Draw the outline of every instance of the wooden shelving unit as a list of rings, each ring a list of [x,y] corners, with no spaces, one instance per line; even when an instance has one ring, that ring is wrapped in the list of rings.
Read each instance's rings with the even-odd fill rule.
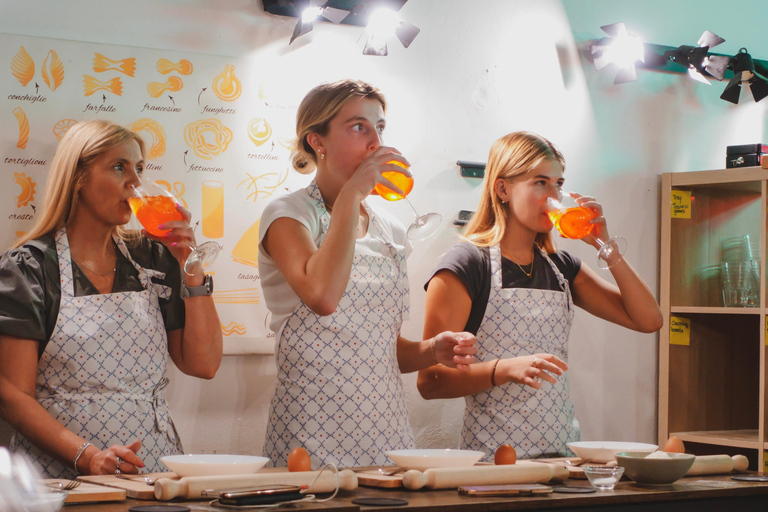
[[[659,445],[663,446],[670,435],[682,438],[689,453],[742,453],[750,459],[750,469],[768,473],[768,460],[766,389],[766,259],[766,213],[768,206],[768,169],[748,168],[662,174],[660,290],[660,305],[666,322],[659,339]],[[724,240],[745,235],[757,242],[760,253],[759,300],[755,300],[754,307],[724,307],[719,268]],[[672,216],[673,195],[677,199],[679,192],[690,193],[690,219]],[[681,318],[688,327],[687,344],[671,344],[672,318]]]

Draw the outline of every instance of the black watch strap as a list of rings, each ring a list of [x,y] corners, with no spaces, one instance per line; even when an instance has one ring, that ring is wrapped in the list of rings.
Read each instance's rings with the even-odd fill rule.
[[[202,285],[193,287],[189,287],[182,281],[181,294],[182,299],[185,299],[189,297],[206,296],[212,295],[213,291],[213,279],[210,274],[206,274]]]

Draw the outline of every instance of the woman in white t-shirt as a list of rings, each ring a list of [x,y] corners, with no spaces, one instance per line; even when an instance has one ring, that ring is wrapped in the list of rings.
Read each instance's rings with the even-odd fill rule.
[[[428,340],[413,342],[399,336],[400,327],[408,309],[408,283],[405,263],[407,240],[404,228],[387,213],[373,210],[364,200],[379,182],[396,189],[381,174],[388,171],[408,172],[391,162],[409,163],[396,149],[379,145],[384,125],[385,99],[377,89],[361,81],[345,80],[316,87],[303,98],[297,114],[297,140],[293,158],[294,168],[305,174],[317,167],[316,177],[307,188],[275,200],[265,209],[261,221],[259,265],[265,300],[272,314],[272,328],[277,336],[277,388],[271,403],[264,452],[276,466],[285,466],[290,452],[299,445],[309,451],[313,466],[331,462],[344,466],[387,465],[386,451],[415,447],[408,420],[400,374],[416,371],[438,363],[455,368],[466,368],[473,360],[474,336],[464,333],[443,332]]]

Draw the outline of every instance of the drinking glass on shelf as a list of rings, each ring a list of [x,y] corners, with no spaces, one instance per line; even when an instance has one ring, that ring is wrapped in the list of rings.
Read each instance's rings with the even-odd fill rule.
[[[547,214],[557,230],[566,238],[573,239],[581,239],[592,233],[595,225],[590,222],[595,216],[592,212],[578,205],[574,197],[568,192],[562,192],[559,200],[551,197],[547,199]],[[605,243],[595,235],[595,239],[600,246],[598,253],[598,267],[605,269],[609,268],[621,259],[626,249],[626,240],[621,237],[612,237]],[[614,254],[618,254],[617,258],[609,263],[610,259]]]
[[[406,196],[411,192],[414,182],[413,178],[396,171],[383,172],[381,175],[387,179],[394,185],[404,192],[404,194],[400,194],[389,188],[381,184],[377,184],[375,188],[376,193],[386,200],[393,201],[404,199],[413,212],[416,218],[407,231],[408,239],[415,241],[420,241],[425,239],[434,234],[439,227],[442,217],[437,213],[428,213],[421,216],[416,210]],[[392,161],[388,163],[395,164],[407,170],[408,168],[400,162]]]
[[[128,199],[129,206],[146,231],[157,237],[165,237],[170,231],[157,228],[164,223],[176,220],[183,220],[183,216],[176,207],[178,200],[166,189],[145,177],[141,177],[139,185],[132,187],[133,196]],[[216,242],[209,241],[196,246],[189,255],[184,266],[185,273],[191,275],[200,268],[205,269],[215,260],[221,248]]]

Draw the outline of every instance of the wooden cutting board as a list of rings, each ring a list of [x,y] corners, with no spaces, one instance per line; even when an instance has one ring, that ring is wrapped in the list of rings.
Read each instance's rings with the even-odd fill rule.
[[[389,475],[383,474],[399,469],[395,466],[384,466],[379,468],[373,468],[360,471],[356,471],[358,479],[358,485],[370,487],[385,488],[403,488],[403,472],[393,475]]]
[[[79,486],[68,491],[68,495],[65,500],[65,504],[82,503],[90,503],[116,501],[122,501],[126,499],[127,494],[125,490],[107,487],[90,483],[82,482]],[[70,480],[56,479],[47,479],[42,481],[47,485],[59,482],[66,485]]]
[[[147,484],[137,477],[138,475],[133,476],[134,480],[121,479],[114,475],[93,475],[91,476],[79,476],[80,480],[101,486],[105,486],[123,490],[127,497],[142,500],[154,500],[154,486]],[[168,472],[162,473],[148,473],[140,475],[152,478],[165,478],[180,479],[175,473]]]

